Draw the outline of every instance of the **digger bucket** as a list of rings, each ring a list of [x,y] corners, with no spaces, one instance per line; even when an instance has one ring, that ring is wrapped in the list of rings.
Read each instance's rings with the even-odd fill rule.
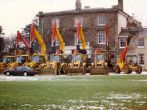
[[[86,73],[86,69],[82,67],[78,68],[67,68],[66,73],[68,75],[82,75]]]
[[[91,68],[90,71],[90,75],[108,75],[108,69],[105,67],[97,67],[95,68]]]

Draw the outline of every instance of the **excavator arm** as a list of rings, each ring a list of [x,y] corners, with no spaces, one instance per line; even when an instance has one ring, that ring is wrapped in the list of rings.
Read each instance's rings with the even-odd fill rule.
[[[65,48],[64,43],[64,42],[62,37],[60,33],[58,28],[56,28],[56,32],[59,43],[60,47],[60,51],[61,49],[63,53],[64,51],[64,46]]]
[[[80,38],[82,46],[82,49],[86,49],[85,37],[84,36],[82,29],[82,28],[81,26]]]
[[[62,50],[62,52],[64,52],[64,48],[65,48],[64,44],[65,44],[63,40],[63,38],[60,33],[58,28],[56,28],[56,21],[54,21],[52,27],[52,42],[53,40],[54,42],[56,35],[59,42],[60,50]]]
[[[82,45],[82,49],[86,49],[86,45],[85,38],[83,32],[83,30],[81,26],[80,20],[78,20],[77,25],[77,36],[78,40],[80,40]]]
[[[34,25],[35,24],[32,24],[31,29],[31,35],[34,35],[38,42],[41,48],[41,53],[45,55],[46,55],[46,47],[41,35],[40,34],[36,29]]]
[[[29,50],[30,48],[30,46],[28,42],[25,38],[24,35],[23,37],[19,31],[17,31],[17,43],[21,42],[19,41],[22,40],[24,44],[25,44],[27,49]]]
[[[128,51],[128,47],[130,42],[130,40],[132,36],[128,36],[126,43],[126,45],[124,49],[119,56],[117,60],[117,64],[119,67],[120,68],[124,68],[125,64],[125,59]]]
[[[128,51],[128,47],[130,42],[131,36],[128,36],[125,48],[124,49],[121,53],[119,57],[120,60],[125,61],[125,58]]]

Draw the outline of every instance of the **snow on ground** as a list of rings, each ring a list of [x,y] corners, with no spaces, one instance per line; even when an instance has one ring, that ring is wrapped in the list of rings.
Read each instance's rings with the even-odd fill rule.
[[[132,103],[133,101],[134,106],[139,107],[139,106],[143,106],[145,103],[145,101],[142,101],[147,99],[147,97],[145,97],[141,94],[137,93],[127,94],[119,94],[112,92],[113,93],[109,93],[107,96],[103,96],[101,101],[97,100],[98,98],[99,100],[99,96],[92,97],[94,98],[90,100],[80,100],[82,99],[72,100],[72,99],[67,101],[67,102],[62,105],[60,104],[51,104],[41,105],[40,104],[41,108],[48,110],[59,110],[57,109],[62,110],[107,110],[105,109],[114,110],[129,110],[128,105],[127,107],[126,103]],[[25,104],[21,106],[26,107],[31,107],[29,108],[33,107],[29,104]]]
[[[0,81],[39,81],[37,80],[42,81],[46,81],[61,80],[67,81],[72,80],[76,80],[75,76],[76,77],[82,77],[82,81],[83,80],[89,80],[87,77],[91,76],[90,75],[88,72],[86,75],[80,75],[76,76],[78,75],[73,76],[63,75],[42,75],[28,76],[8,76],[0,74]],[[122,72],[119,74],[113,73],[109,73],[110,76],[127,75],[129,74],[125,74]],[[141,74],[137,74],[134,72],[133,72],[130,74],[128,75],[147,75],[147,72],[142,72]],[[143,80],[135,80],[138,81],[147,81],[147,79]],[[93,75],[92,76],[93,78]],[[84,79],[83,77],[84,76]]]

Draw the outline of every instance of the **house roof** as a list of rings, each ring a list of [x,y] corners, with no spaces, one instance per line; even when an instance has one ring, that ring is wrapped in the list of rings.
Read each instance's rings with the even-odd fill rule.
[[[138,36],[147,36],[147,28],[143,28],[139,33],[138,31]],[[120,36],[128,36],[129,34],[127,30],[128,29],[122,29],[119,35]]]
[[[104,13],[110,13],[119,12],[123,14],[128,17],[130,17],[128,14],[121,10],[116,8],[89,8],[89,9],[75,10],[68,10],[56,12],[51,12],[47,13],[39,12],[38,16],[42,17],[53,16],[68,15],[73,14],[77,14],[78,16],[78,14],[93,13],[103,12]]]

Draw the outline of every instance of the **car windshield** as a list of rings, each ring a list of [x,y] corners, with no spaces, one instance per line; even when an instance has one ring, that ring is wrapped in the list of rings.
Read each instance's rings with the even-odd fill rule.
[[[60,62],[60,56],[56,55],[51,55],[50,57],[50,61],[53,61]]]
[[[21,63],[23,63],[21,62],[25,59],[21,56],[19,56],[16,58],[16,62]]]
[[[30,68],[26,66],[20,66],[15,69],[19,70],[29,70]]]
[[[95,61],[104,61],[104,55],[95,55]]]
[[[77,61],[83,62],[82,61],[82,56],[80,55],[73,55],[72,61],[76,62]]]
[[[131,56],[133,57],[127,57],[127,62],[132,63],[137,63],[137,57],[133,56],[135,57]]]
[[[39,63],[45,63],[45,58],[42,56],[33,56],[32,59],[32,61]]]
[[[3,61],[1,62],[6,63],[8,62],[6,57],[3,57]]]

